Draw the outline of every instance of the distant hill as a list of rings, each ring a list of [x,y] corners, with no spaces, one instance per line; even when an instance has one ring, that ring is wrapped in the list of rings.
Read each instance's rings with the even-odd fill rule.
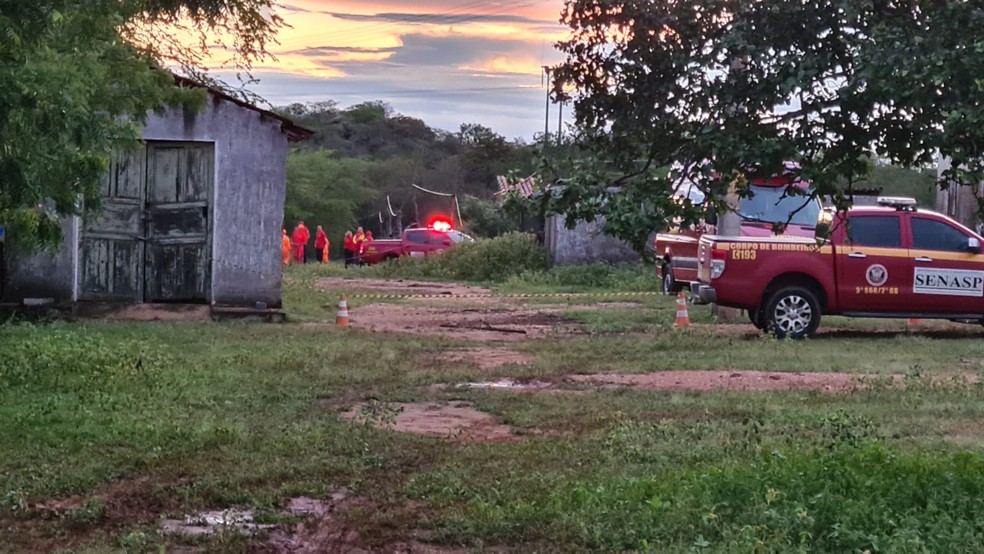
[[[315,132],[314,138],[295,147],[289,155],[285,225],[292,226],[302,219],[313,229],[315,225],[323,225],[331,238],[333,251],[339,248],[343,233],[360,225],[380,236],[417,222],[424,224],[431,214],[457,212],[448,199],[423,194],[410,186],[415,184],[430,190],[458,195],[463,217],[472,232],[481,235],[493,235],[511,228],[491,202],[498,187],[495,177],[514,170],[532,172],[535,147],[525,143],[509,141],[489,128],[475,124],[462,124],[458,133],[433,129],[418,119],[395,113],[383,102],[368,102],[340,110],[333,101],[313,104],[294,104],[276,110]],[[390,206],[397,217],[389,217]]]

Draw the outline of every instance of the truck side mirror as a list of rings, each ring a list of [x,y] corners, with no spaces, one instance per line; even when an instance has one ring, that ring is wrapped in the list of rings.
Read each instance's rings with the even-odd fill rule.
[[[822,244],[829,240],[831,233],[833,221],[833,214],[827,210],[823,210],[819,215],[815,228],[815,238],[818,244]]]
[[[967,244],[967,250],[974,253],[980,253],[981,249],[980,241],[974,237],[969,237]]]

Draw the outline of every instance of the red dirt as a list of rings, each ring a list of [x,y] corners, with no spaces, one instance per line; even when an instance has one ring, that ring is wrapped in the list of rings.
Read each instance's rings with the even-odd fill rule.
[[[432,307],[386,304],[373,304],[349,310],[351,326],[376,332],[442,336],[455,339],[487,343],[494,342],[520,341],[564,334],[573,334],[577,331],[572,322],[556,314],[556,310],[516,308],[506,305],[496,307],[464,309],[460,306]]]
[[[100,319],[107,321],[155,321],[178,322],[200,322],[211,321],[211,313],[209,305],[189,304],[136,304],[128,305],[105,304],[88,306],[80,313],[80,317]]]
[[[645,374],[614,374],[610,373],[569,375],[559,379],[560,383],[597,384],[619,387],[629,387],[647,390],[709,391],[766,391],[789,390],[810,390],[828,392],[846,392],[863,386],[862,380],[878,376],[841,373],[768,372],[737,370],[727,371],[695,370],[693,371],[663,371]],[[882,376],[897,379],[902,376]]]
[[[363,421],[377,428],[428,436],[442,437],[462,442],[497,442],[516,438],[509,426],[502,424],[493,416],[475,409],[467,402],[442,403],[438,402],[426,403],[397,403],[386,405],[384,409],[393,409],[396,413],[389,416],[383,414],[378,417],[366,414],[366,404],[357,406],[343,413],[342,418],[352,421]]]
[[[357,279],[331,278],[320,278],[315,283],[316,288],[335,290],[342,292],[348,290],[368,290],[377,291],[383,294],[432,295],[446,295],[450,296],[473,295],[492,295],[493,291],[485,287],[472,286],[455,283],[436,282],[405,280]]]
[[[482,369],[492,369],[511,364],[522,365],[527,365],[535,359],[533,355],[528,353],[509,350],[490,348],[472,348],[461,350],[457,350],[422,356],[422,361],[436,365],[454,363],[463,363],[472,364]]]

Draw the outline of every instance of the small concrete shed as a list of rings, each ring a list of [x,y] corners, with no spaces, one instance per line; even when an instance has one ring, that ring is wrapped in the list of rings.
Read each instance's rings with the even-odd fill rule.
[[[142,303],[190,303],[237,307],[281,307],[281,246],[288,143],[309,138],[313,133],[280,116],[179,76],[177,85],[207,88],[209,97],[206,108],[195,113],[179,108],[167,110],[163,115],[150,114],[141,134],[145,145],[136,151],[115,153],[103,182],[103,196],[100,212],[84,219],[72,217],[63,220],[64,240],[56,254],[9,255],[4,302],[22,302],[26,299],[49,299],[61,305],[87,302]]]

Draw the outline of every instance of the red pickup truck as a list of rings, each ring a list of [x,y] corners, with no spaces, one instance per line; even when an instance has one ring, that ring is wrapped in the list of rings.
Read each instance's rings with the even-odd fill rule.
[[[826,212],[814,239],[703,236],[700,241],[698,280],[690,289],[704,301],[747,310],[752,321],[760,330],[772,329],[778,337],[802,338],[811,334],[819,327],[821,314],[860,317],[906,318],[933,318],[984,323],[984,256],[981,252],[982,236],[942,214],[916,209],[914,199],[879,198],[879,206],[851,208],[839,213]]]
[[[459,243],[473,241],[471,237],[457,230],[439,230],[432,228],[407,228],[400,239],[376,239],[362,243],[359,254],[361,263],[370,265],[404,256],[425,256],[445,250]]]
[[[797,181],[790,185],[787,177],[753,180],[749,186],[753,196],[741,199],[738,212],[741,219],[740,236],[765,237],[774,236],[774,224],[787,224],[784,236],[796,236],[812,238],[821,208],[820,201],[801,195],[786,194],[786,188],[790,186],[796,187],[809,194],[809,184],[803,181]],[[657,276],[662,279],[663,292],[668,295],[674,294],[697,281],[698,257],[698,243],[702,235],[716,233],[716,226],[705,220],[688,227],[675,227],[656,235],[654,242]],[[687,197],[694,205],[703,205],[706,196],[693,183],[683,183],[677,187],[674,196],[682,200]]]

